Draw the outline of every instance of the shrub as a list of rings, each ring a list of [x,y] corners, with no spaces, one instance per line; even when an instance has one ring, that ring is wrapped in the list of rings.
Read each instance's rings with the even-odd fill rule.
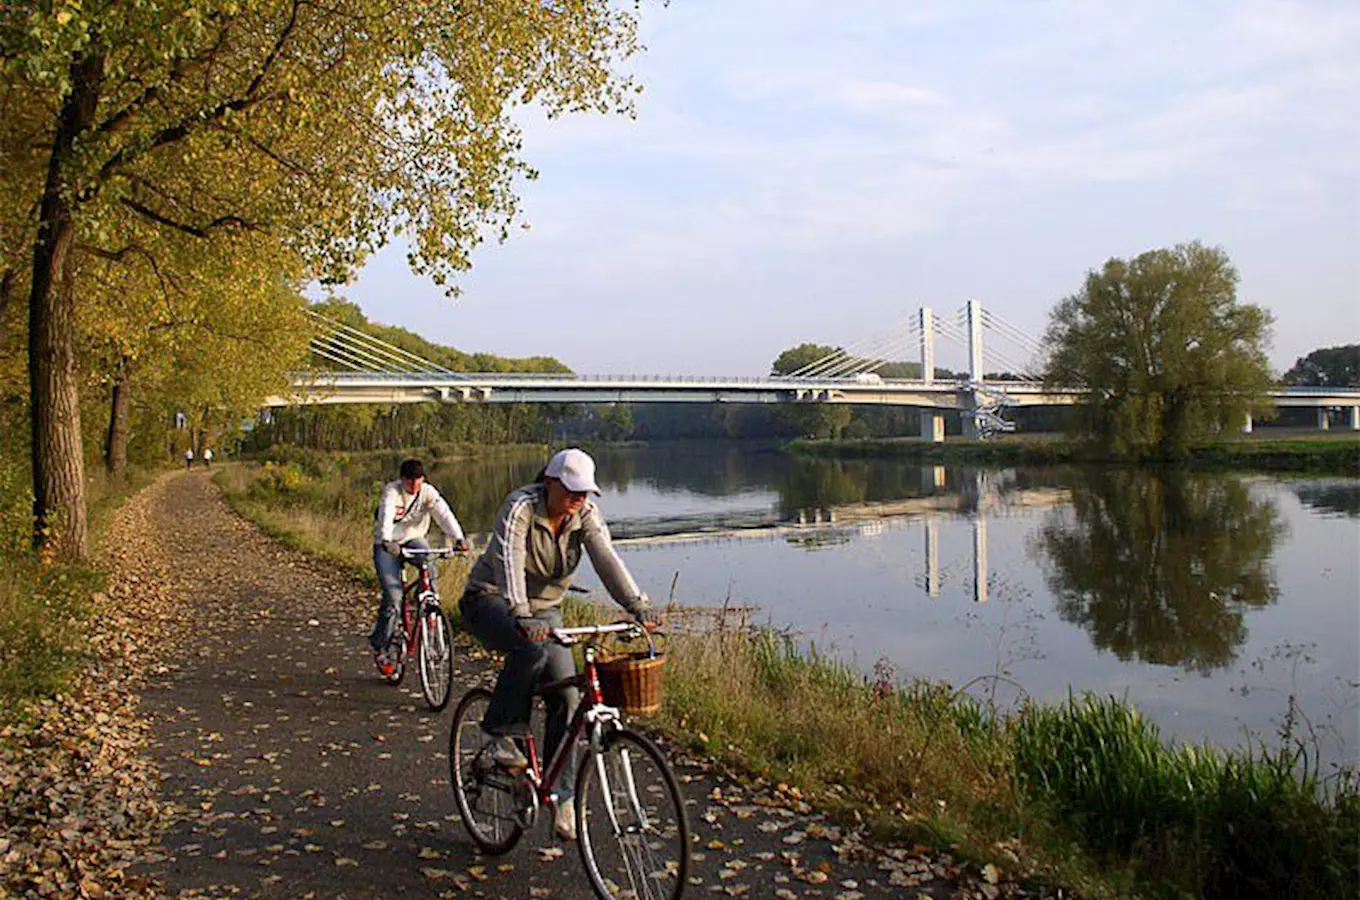
[[[298,462],[289,462],[282,464],[265,461],[258,476],[250,485],[250,493],[253,498],[262,499],[272,496],[292,496],[298,494],[310,480]]]

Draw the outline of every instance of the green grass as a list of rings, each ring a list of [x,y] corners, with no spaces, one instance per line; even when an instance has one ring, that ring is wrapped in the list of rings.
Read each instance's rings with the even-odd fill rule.
[[[0,554],[6,562],[0,569],[0,724],[23,715],[31,701],[54,694],[66,687],[88,657],[84,642],[91,595],[101,587],[103,576],[93,565],[41,560],[31,549],[32,497],[28,464],[9,455],[0,460]],[[89,511],[89,541],[97,543],[118,505],[155,476],[152,470],[133,470],[123,482],[110,481],[99,467],[92,467],[87,478],[87,507]]]

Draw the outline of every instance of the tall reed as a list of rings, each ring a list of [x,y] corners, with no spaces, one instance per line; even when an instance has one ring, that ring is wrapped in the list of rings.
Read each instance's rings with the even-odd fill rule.
[[[1068,834],[1108,863],[1132,863],[1149,881],[1205,897],[1355,897],[1360,890],[1360,798],[1353,778],[1344,773],[1325,784],[1304,763],[1302,742],[1286,732],[1279,745],[1239,756],[1207,747],[1164,745],[1157,728],[1121,700],[1086,696],[1057,707],[1030,707],[1014,723],[1014,771],[1019,786],[1053,821],[1066,823]]]

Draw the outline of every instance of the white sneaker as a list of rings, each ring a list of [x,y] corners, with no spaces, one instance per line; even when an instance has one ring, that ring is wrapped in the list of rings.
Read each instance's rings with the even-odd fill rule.
[[[554,819],[554,828],[558,837],[567,841],[575,841],[577,837],[574,798],[566,798],[558,803]]]
[[[507,769],[526,768],[529,762],[510,736],[494,736],[488,735],[486,752],[492,762]]]

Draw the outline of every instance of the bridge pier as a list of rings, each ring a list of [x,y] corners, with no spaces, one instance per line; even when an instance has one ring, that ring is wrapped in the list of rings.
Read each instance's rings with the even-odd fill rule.
[[[924,440],[936,443],[944,442],[945,436],[945,424],[943,414],[930,410],[922,410],[920,414],[921,420],[920,436]]]
[[[1326,431],[1330,429],[1329,407],[1324,406],[1317,408],[1317,426],[1319,430]]]
[[[1349,426],[1351,430],[1360,430],[1360,405],[1349,407]]]
[[[1254,421],[1251,412],[1246,412],[1244,422],[1242,428],[1242,434],[1249,434],[1253,433],[1254,425]]]
[[[962,420],[962,438],[969,440],[980,440],[982,436],[978,420],[975,415],[971,415],[965,410]],[[976,409],[976,405],[972,408]]]

